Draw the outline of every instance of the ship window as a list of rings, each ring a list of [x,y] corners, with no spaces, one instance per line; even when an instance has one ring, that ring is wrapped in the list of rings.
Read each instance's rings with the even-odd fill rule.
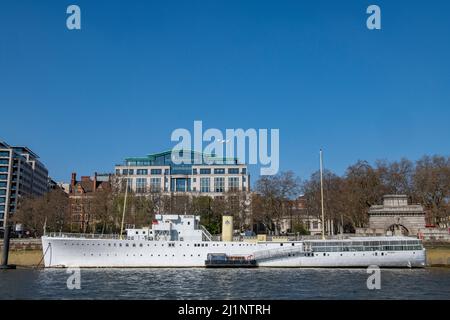
[[[292,247],[293,246],[296,244],[292,243]]]
[[[129,244],[127,242],[126,247],[129,247]]]
[[[326,253],[323,253],[323,256],[326,256]]]
[[[174,253],[172,256],[174,257]]]
[[[200,254],[197,255],[200,257]]]
[[[146,234],[145,230],[144,232],[143,230],[143,234]]]
[[[108,243],[108,246],[111,246],[111,243]]]
[[[138,246],[143,247],[143,244],[142,243]]]
[[[122,247],[122,244],[119,244],[120,247]]]
[[[136,231],[135,234],[138,234],[138,231]]]
[[[280,243],[280,246],[283,246],[283,243]]]

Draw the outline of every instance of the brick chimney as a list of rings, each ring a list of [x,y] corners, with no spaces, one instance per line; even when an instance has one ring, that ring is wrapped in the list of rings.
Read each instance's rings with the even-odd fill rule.
[[[95,192],[97,188],[97,172],[94,173],[93,187],[93,191]]]
[[[74,171],[71,176],[71,187],[74,187],[76,182],[76,174]]]

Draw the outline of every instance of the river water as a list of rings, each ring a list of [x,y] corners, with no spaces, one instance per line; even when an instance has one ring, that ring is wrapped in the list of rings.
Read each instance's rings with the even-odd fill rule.
[[[66,269],[23,269],[0,271],[0,299],[450,299],[450,269],[440,268],[414,269],[382,269],[380,274],[381,286],[379,290],[368,290],[366,281],[370,275],[365,269],[298,269],[286,268],[232,269],[183,269],[148,268],[150,269],[80,269],[80,289],[68,289],[67,284],[70,275]]]

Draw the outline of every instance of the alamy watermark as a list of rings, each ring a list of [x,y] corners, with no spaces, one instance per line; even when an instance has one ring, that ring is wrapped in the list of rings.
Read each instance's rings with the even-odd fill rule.
[[[70,290],[77,289],[77,290],[81,289],[81,272],[79,267],[69,267],[71,268],[67,268],[66,273],[70,274],[66,282],[67,288]]]
[[[370,275],[367,280],[366,284],[368,289],[371,290],[380,290],[381,288],[381,273],[380,268],[376,265],[370,265],[367,269],[367,273],[370,274]]]
[[[193,138],[190,130],[183,128],[179,128],[174,130],[171,135],[171,141],[179,142],[172,149],[172,161],[176,164],[219,164],[224,159],[232,159],[236,158],[240,161],[244,163],[261,165],[260,175],[274,175],[278,173],[279,167],[279,129],[270,129],[270,134],[268,129],[258,129],[250,128],[246,130],[242,129],[226,129],[224,134],[221,130],[214,128],[209,128],[203,132],[203,125],[202,121],[194,121]],[[195,153],[210,155],[210,157],[194,157],[192,152],[185,152],[192,149]],[[203,147],[203,142],[208,143]]]

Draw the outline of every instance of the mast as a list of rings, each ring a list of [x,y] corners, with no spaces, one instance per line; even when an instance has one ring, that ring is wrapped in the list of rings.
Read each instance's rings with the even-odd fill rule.
[[[325,239],[325,228],[324,209],[324,202],[323,183],[323,164],[322,153],[322,149],[320,149],[320,175],[321,193],[321,205],[322,223],[322,239]]]
[[[126,181],[126,185],[124,201],[123,212],[122,216],[121,227],[120,231],[119,238],[122,239],[122,236],[124,224],[124,220],[126,208],[127,199],[128,189],[129,180],[128,176],[129,172],[129,169],[128,169]]]

